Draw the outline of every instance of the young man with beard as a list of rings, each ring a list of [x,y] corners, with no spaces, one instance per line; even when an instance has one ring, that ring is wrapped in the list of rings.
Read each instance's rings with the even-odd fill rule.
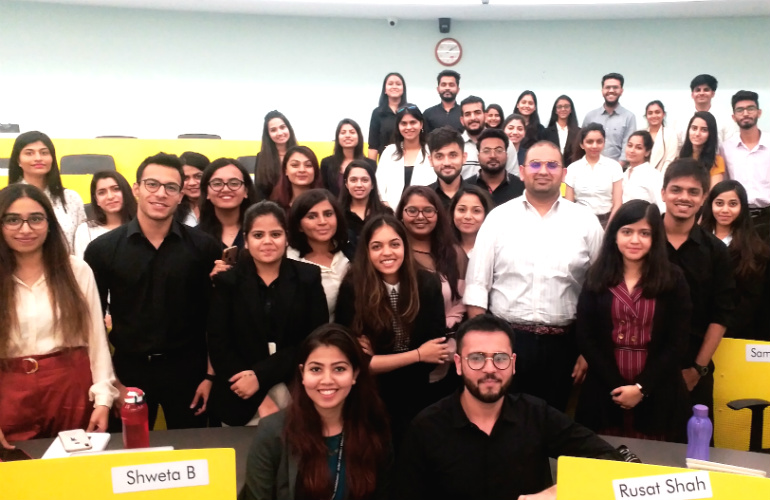
[[[618,460],[623,459],[615,449],[592,432],[546,404],[543,400],[523,394],[510,394],[508,390],[514,377],[517,359],[514,353],[514,331],[507,322],[491,315],[480,315],[464,323],[457,332],[457,352],[454,356],[455,367],[464,384],[463,388],[422,411],[413,421],[405,439],[397,465],[393,497],[405,500],[429,498],[475,500],[556,500],[556,489],[551,474],[549,459],[563,455]]]
[[[483,100],[479,97],[471,95],[464,99],[461,103],[461,108],[462,112],[461,119],[462,125],[466,128],[462,136],[465,143],[464,151],[468,154],[462,169],[462,174],[463,179],[467,179],[477,174],[479,165],[478,155],[476,146],[479,136],[485,128],[485,105]]]
[[[740,129],[740,134],[722,144],[721,156],[725,159],[727,177],[740,182],[747,191],[751,217],[757,234],[770,244],[770,136],[762,133],[757,124],[762,112],[758,104],[758,94],[751,91],[741,90],[732,97],[733,119]]]
[[[477,147],[480,172],[466,180],[470,184],[474,184],[488,191],[496,207],[519,196],[524,192],[524,183],[517,177],[509,173],[506,168],[507,162],[508,138],[502,130],[496,129],[485,129],[478,137]]]
[[[441,72],[437,77],[438,85],[437,90],[441,99],[440,103],[425,110],[424,115],[424,127],[426,134],[445,125],[453,128],[459,132],[463,132],[463,126],[461,122],[461,108],[457,105],[456,98],[459,92],[460,74],[455,71],[447,69]]]
[[[448,126],[444,126],[433,131],[427,136],[427,145],[430,152],[429,159],[438,179],[427,187],[435,190],[444,207],[449,209],[453,197],[465,183],[460,175],[467,155],[464,151],[464,141],[460,133]]]
[[[606,134],[603,155],[620,162],[626,161],[625,154],[625,147],[631,134],[637,130],[635,115],[630,111],[620,105],[619,100],[623,93],[624,77],[617,73],[609,73],[602,78],[602,94],[604,98],[603,106],[587,113],[583,121],[583,127],[591,123],[598,123],[604,126]]]
[[[710,186],[710,175],[696,160],[690,158],[674,160],[665,171],[662,195],[666,210],[663,221],[666,234],[669,260],[683,270],[689,286],[693,305],[688,355],[682,362],[682,373],[690,394],[691,404],[702,404],[708,406],[713,420],[713,375],[714,365],[712,358],[729,324],[734,308],[733,297],[735,290],[731,263],[726,246],[715,236],[695,222]]]

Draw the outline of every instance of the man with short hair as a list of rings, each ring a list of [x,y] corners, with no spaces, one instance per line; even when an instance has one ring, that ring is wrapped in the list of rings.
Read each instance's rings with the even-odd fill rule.
[[[440,103],[425,110],[423,114],[425,132],[428,133],[436,129],[444,126],[448,126],[453,128],[459,132],[463,132],[463,126],[461,120],[461,108],[457,105],[456,98],[459,92],[460,73],[447,69],[439,73],[437,78],[438,84],[437,90],[441,100]]]
[[[471,177],[466,181],[470,184],[474,184],[489,192],[496,207],[519,196],[524,192],[524,183],[517,177],[511,174],[506,170],[509,141],[505,133],[498,129],[485,129],[478,137],[477,147],[480,170],[478,174]]]
[[[737,133],[735,123],[724,113],[717,113],[712,106],[712,102],[718,85],[718,81],[714,76],[707,74],[700,74],[693,78],[690,84],[691,94],[695,110],[687,114],[685,114],[677,121],[675,129],[677,133],[678,143],[679,149],[683,146],[687,133],[688,126],[695,112],[702,111],[710,112],[714,117],[717,123],[718,129],[718,141],[720,145],[732,137]]]
[[[758,103],[758,93],[741,89],[732,98],[733,119],[740,129],[740,133],[722,144],[721,154],[725,161],[727,177],[740,182],[747,191],[749,207],[755,230],[764,240],[770,243],[770,136],[762,133],[756,124],[762,113]]]
[[[695,159],[676,159],[670,164],[664,175],[662,197],[666,210],[663,221],[666,234],[669,260],[682,269],[689,284],[693,307],[688,355],[683,361],[683,377],[690,392],[692,404],[703,404],[709,407],[713,418],[713,375],[714,365],[712,358],[729,324],[733,310],[733,295],[735,291],[731,262],[725,245],[715,236],[695,222],[710,186],[710,175]]]
[[[512,324],[517,336],[516,350],[519,370],[515,383],[515,390],[540,397],[557,409],[565,411],[573,383],[580,383],[585,375],[586,361],[578,356],[574,325],[578,298],[588,269],[598,256],[603,235],[598,219],[587,209],[561,197],[560,188],[566,171],[559,147],[550,141],[539,141],[528,150],[525,164],[520,166],[520,176],[525,186],[524,194],[492,210],[482,225],[468,266],[464,299],[470,318],[488,311]]]
[[[583,121],[583,127],[591,123],[599,123],[604,127],[606,135],[604,148],[602,154],[617,161],[625,162],[625,147],[631,134],[637,130],[635,114],[620,105],[619,100],[623,93],[624,87],[624,77],[618,73],[610,73],[603,76],[602,81],[602,92],[604,99],[603,106],[587,113]]]
[[[477,174],[479,165],[477,149],[476,145],[480,134],[485,128],[485,105],[483,99],[472,95],[465,98],[461,103],[461,122],[465,129],[463,133],[463,138],[465,142],[465,151],[467,155],[462,171],[462,175],[463,179],[467,179]]]
[[[444,126],[430,132],[427,138],[427,145],[430,152],[429,160],[434,169],[438,179],[427,187],[435,190],[445,208],[449,209],[453,197],[465,183],[461,176],[461,171],[467,155],[464,151],[465,143],[460,133],[448,126]]]
[[[588,429],[578,424],[540,399],[523,394],[510,394],[508,390],[513,380],[518,359],[513,350],[518,337],[508,323],[491,315],[480,315],[464,323],[456,333],[457,351],[454,356],[455,368],[463,380],[463,388],[422,411],[413,421],[404,440],[396,470],[393,498],[404,500],[434,498],[446,500],[509,500],[556,500],[556,490],[551,473],[549,459],[565,455],[623,461],[622,456],[610,445]]]
[[[168,429],[206,426],[205,409],[212,382],[212,371],[207,371],[206,325],[211,285],[209,274],[221,255],[221,244],[207,234],[174,220],[174,213],[182,198],[183,168],[178,156],[160,153],[143,160],[137,171],[137,180],[132,189],[138,200],[137,218],[99,237],[90,243],[85,252],[84,259],[94,272],[104,311],[109,307],[113,326],[109,337],[114,348],[113,363],[122,393],[127,387],[138,387],[144,391],[149,410],[150,428],[154,424],[159,404],[163,409]]]

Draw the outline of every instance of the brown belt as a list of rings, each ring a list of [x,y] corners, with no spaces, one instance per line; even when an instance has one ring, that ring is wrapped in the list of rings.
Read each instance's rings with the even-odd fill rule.
[[[572,328],[573,324],[562,326],[554,326],[539,324],[528,324],[510,323],[511,327],[515,329],[532,333],[538,335],[563,335],[569,332]]]
[[[86,349],[83,347],[78,347],[74,348],[65,348],[61,350],[46,354],[0,360],[0,368],[2,371],[19,373],[32,374],[36,373],[40,368],[40,361],[68,354],[78,349]]]

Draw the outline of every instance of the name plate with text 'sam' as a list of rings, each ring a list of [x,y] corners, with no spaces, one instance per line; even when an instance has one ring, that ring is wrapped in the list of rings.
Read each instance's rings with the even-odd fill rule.
[[[770,345],[766,344],[746,344],[746,362],[761,362],[770,363]]]

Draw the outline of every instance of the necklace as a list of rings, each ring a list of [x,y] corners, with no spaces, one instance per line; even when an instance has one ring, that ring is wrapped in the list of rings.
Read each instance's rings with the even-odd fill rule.
[[[343,449],[344,445],[344,433],[343,433],[340,440],[340,444],[338,450],[336,470],[333,493],[331,497],[332,500],[335,498],[338,489],[339,483],[342,460]]]
[[[426,255],[431,255],[431,252],[427,251],[423,251],[413,248],[413,250],[414,252]]]

